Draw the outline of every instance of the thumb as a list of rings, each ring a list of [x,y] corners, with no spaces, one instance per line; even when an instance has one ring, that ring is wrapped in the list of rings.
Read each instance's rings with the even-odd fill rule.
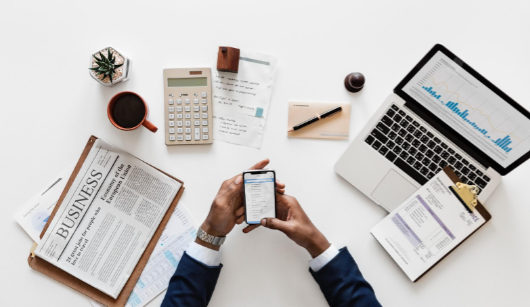
[[[291,228],[289,223],[276,218],[265,218],[261,220],[261,225],[267,228],[271,229],[280,230],[280,231],[285,233],[289,232],[290,228]]]

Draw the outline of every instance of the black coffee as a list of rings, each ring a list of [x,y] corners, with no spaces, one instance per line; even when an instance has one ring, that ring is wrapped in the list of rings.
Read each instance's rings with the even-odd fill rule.
[[[141,99],[137,96],[133,94],[125,94],[117,99],[113,107],[112,113],[115,121],[118,125],[124,128],[132,128],[137,126],[141,123],[144,118],[146,111],[145,105]]]

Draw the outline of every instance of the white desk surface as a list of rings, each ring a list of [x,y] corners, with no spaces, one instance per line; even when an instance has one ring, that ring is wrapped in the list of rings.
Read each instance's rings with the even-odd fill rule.
[[[530,300],[530,246],[529,161],[509,174],[486,204],[493,216],[491,221],[417,283],[412,284],[368,232],[386,213],[333,171],[334,164],[379,105],[398,83],[435,43],[444,44],[526,108],[530,109],[528,97],[530,43],[528,37],[530,4],[526,1],[436,1],[328,1],[319,4],[306,1],[224,1],[84,1],[1,1],[0,6],[0,53],[1,149],[0,153],[2,204],[0,208],[0,289],[2,306],[90,306],[85,296],[29,268],[26,261],[31,240],[12,218],[16,211],[69,164],[75,162],[91,133],[105,139],[183,180],[187,188],[182,199],[198,221],[202,222],[222,181],[265,157],[269,158],[280,179],[287,184],[287,192],[297,197],[308,214],[329,240],[339,247],[347,246],[384,306],[523,306]],[[276,55],[279,63],[262,146],[260,150],[215,141],[212,146],[164,146],[162,69],[174,67],[215,67],[216,52],[220,44]],[[224,265],[210,306],[327,306],[326,301],[308,271],[309,254],[279,232],[261,229],[245,236],[237,225],[222,248]],[[292,139],[286,138],[287,104],[289,99],[352,102],[351,139],[347,141]],[[146,99],[150,107],[150,120],[162,129],[154,134],[144,128],[131,132],[120,131],[111,125],[106,114],[107,103],[114,94],[125,90],[135,91]],[[108,45],[114,45],[133,59],[131,81],[110,88],[103,87],[88,76],[87,64],[90,53]],[[344,76],[353,71],[363,72],[367,81],[364,90],[356,94],[349,94],[343,87]],[[148,306],[159,306],[162,294]]]

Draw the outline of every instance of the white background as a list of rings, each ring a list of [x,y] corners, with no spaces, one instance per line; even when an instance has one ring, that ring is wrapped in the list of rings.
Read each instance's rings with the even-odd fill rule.
[[[435,43],[442,43],[529,110],[528,98],[530,41],[528,37],[530,7],[526,1],[324,1],[119,1],[0,1],[0,94],[1,186],[0,229],[0,306],[89,306],[85,296],[29,268],[26,261],[32,241],[12,218],[15,212],[67,166],[77,160],[90,135],[101,137],[183,180],[186,190],[182,199],[198,221],[202,222],[222,181],[242,171],[261,159],[268,157],[280,180],[287,184],[287,192],[297,197],[318,228],[338,247],[347,246],[384,306],[526,306],[530,298],[529,195],[530,163],[521,166],[506,177],[486,205],[494,217],[491,221],[417,283],[412,284],[370,234],[370,230],[386,213],[335,173],[332,167],[352,140],[394,87]],[[164,146],[162,69],[174,67],[214,67],[217,49],[221,44],[278,56],[279,63],[261,150],[219,142],[212,145],[170,147]],[[309,254],[280,233],[263,228],[245,236],[238,225],[222,248],[224,265],[210,306],[326,306],[326,301],[308,271]],[[350,141],[293,139],[286,138],[287,104],[290,99],[347,102],[352,104],[351,135]],[[130,89],[143,96],[150,105],[150,120],[161,129],[155,135],[144,128],[131,132],[120,131],[111,125],[106,116],[107,103],[114,93]],[[112,44],[133,59],[131,81],[110,88],[104,87],[89,77],[87,68],[90,54]],[[344,76],[353,71],[363,72],[367,81],[364,90],[356,94],[347,93],[343,85]],[[161,295],[149,306],[158,306],[163,299]]]

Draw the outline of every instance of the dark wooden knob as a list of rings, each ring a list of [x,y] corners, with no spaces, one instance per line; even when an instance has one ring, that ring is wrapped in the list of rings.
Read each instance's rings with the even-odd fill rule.
[[[353,92],[353,93],[358,92],[363,89],[365,83],[365,79],[364,75],[358,72],[354,72],[347,75],[344,82],[345,86],[348,91]]]
[[[226,72],[230,72],[237,73],[239,64],[240,56],[240,50],[236,48],[228,47],[224,46],[220,46],[219,48],[217,64],[217,70]]]

